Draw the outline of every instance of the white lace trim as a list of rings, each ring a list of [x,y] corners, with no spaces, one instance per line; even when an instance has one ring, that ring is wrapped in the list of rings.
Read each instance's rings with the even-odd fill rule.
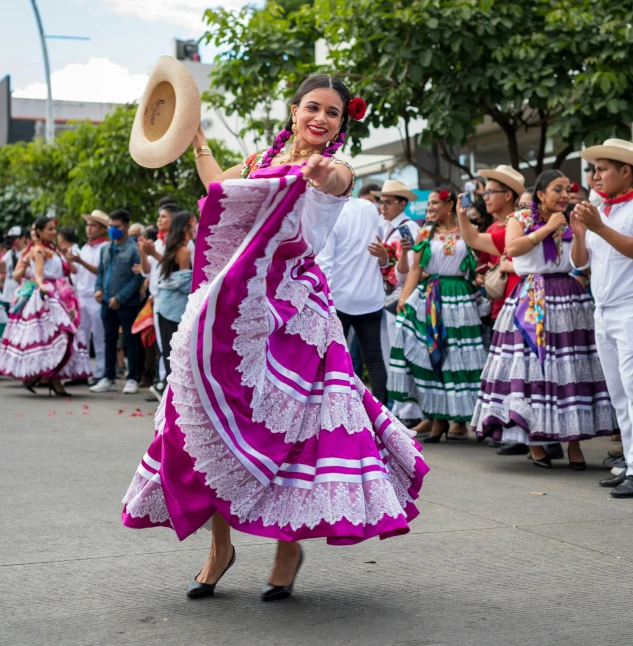
[[[298,334],[304,342],[310,345],[315,346],[321,358],[325,356],[327,349],[331,343],[337,343],[341,345],[346,345],[346,341],[341,323],[337,316],[330,312],[327,318],[308,307],[305,307],[292,317],[286,324],[286,334]]]
[[[513,393],[509,396],[505,397],[502,403],[493,401],[487,402],[482,399],[485,395],[481,392],[476,405],[471,424],[472,428],[478,432],[482,432],[483,420],[491,416],[497,418],[504,425],[514,424],[510,417],[510,413],[514,412],[521,416],[526,422],[530,433],[537,433],[556,438],[563,442],[578,436],[595,436],[600,431],[615,431],[617,424],[614,411],[608,400],[595,402],[592,409],[580,408],[566,408],[560,411],[554,406],[534,406],[534,402],[526,401],[520,393]]]
[[[565,302],[546,300],[545,330],[556,334],[572,332],[578,330],[594,330],[594,307],[590,299],[579,301],[570,297]],[[500,313],[493,329],[499,332],[510,332],[517,331],[514,320],[518,303],[516,299],[509,299],[505,304]]]
[[[511,356],[500,356],[496,353],[491,353],[482,374],[482,380],[488,382],[509,382],[513,380],[520,380],[525,383],[546,382],[560,386],[576,383],[595,383],[604,381],[604,376],[599,358],[595,352],[591,357],[572,356],[568,357],[546,357],[543,368],[535,355],[530,352],[529,354],[521,353]]]
[[[126,510],[129,515],[134,518],[140,518],[148,516],[151,522],[157,524],[167,522],[170,518],[161,484],[150,481],[137,472],[134,477],[122,501],[127,506]]]
[[[417,402],[424,413],[430,417],[437,415],[448,416],[448,418],[470,418],[474,410],[480,383],[443,384],[439,382],[416,382],[413,375],[403,370],[399,371],[392,370],[389,374],[388,387],[389,392],[398,394],[406,398]]]
[[[457,297],[451,297],[443,296],[441,299],[442,317],[445,327],[458,328],[466,326],[481,326],[481,321],[479,309],[481,306],[484,317],[487,313],[485,303],[488,303],[478,294],[470,294]],[[425,291],[421,285],[412,293],[407,302],[415,311],[417,319],[422,322],[426,320],[426,296]]]

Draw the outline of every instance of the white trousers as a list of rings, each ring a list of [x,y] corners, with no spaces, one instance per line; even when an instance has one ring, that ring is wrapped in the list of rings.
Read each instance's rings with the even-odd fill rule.
[[[633,475],[633,447],[632,443],[633,425],[633,307],[609,307],[607,308],[597,308],[595,314],[595,334],[597,349],[611,400],[615,409],[622,439],[624,454],[627,465],[627,475]]]
[[[389,373],[389,365],[391,348],[395,338],[396,315],[383,310],[383,315],[381,323],[381,346],[386,369]],[[424,417],[419,405],[415,402],[395,402],[392,411],[393,414],[400,419],[420,419]]]
[[[105,376],[105,343],[103,322],[101,316],[102,307],[92,296],[86,297],[79,297],[80,307],[80,325],[83,332],[88,347],[89,347],[91,336],[95,353],[96,363],[94,375],[98,380]]]

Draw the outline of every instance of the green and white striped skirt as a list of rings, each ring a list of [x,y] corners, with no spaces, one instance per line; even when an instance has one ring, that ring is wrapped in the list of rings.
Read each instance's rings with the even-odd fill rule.
[[[480,312],[484,313],[488,303],[465,278],[453,276],[439,276],[439,283],[441,315],[445,331],[444,358],[441,367],[433,368],[427,344],[427,283],[436,276],[423,280],[407,300],[406,311],[397,316],[395,341],[391,349],[388,386],[390,397],[397,401],[413,401],[418,402],[425,416],[434,419],[449,419],[455,422],[467,422],[471,419],[479,390],[481,373],[486,361],[486,352],[483,346]]]

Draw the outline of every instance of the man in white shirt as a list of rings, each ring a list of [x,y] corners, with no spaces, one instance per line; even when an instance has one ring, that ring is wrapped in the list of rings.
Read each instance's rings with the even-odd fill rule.
[[[396,180],[389,180],[384,183],[382,190],[372,193],[380,198],[380,206],[382,218],[382,234],[377,241],[369,245],[369,252],[378,259],[381,268],[388,266],[388,256],[384,244],[401,243],[402,239],[400,227],[406,227],[409,231],[414,242],[419,234],[419,225],[408,217],[404,212],[408,203],[417,200],[417,195],[408,189],[403,182]],[[395,337],[396,314],[384,310],[381,328],[381,342],[384,362],[388,367],[392,343]],[[414,402],[395,402],[392,412],[406,425],[418,429],[423,414],[418,404]],[[401,260],[395,268],[395,275],[397,279],[396,290],[401,291],[408,272],[413,263],[415,253],[411,250],[401,256]]]
[[[387,404],[387,375],[381,348],[381,326],[384,292],[382,275],[376,258],[367,253],[367,247],[375,238],[379,230],[379,216],[375,207],[366,200],[351,197],[346,203],[322,251],[317,257],[317,261],[327,278],[333,300],[347,338],[350,328],[354,329],[359,341],[362,357],[370,376],[372,393],[382,403]]]
[[[77,274],[72,278],[80,304],[81,326],[88,344],[91,338],[94,349],[96,362],[93,380],[96,383],[105,376],[105,341],[103,321],[101,316],[102,306],[94,299],[95,285],[100,261],[101,247],[109,241],[107,234],[108,215],[101,210],[95,210],[90,214],[81,216],[86,222],[86,230],[87,242],[81,249],[78,254],[71,252],[70,258],[75,264],[77,268]]]
[[[588,201],[578,204],[570,217],[574,236],[571,254],[574,267],[580,271],[591,266],[591,285],[595,303],[595,339],[607,386],[618,419],[627,469],[619,476],[600,481],[601,486],[614,487],[610,495],[616,498],[633,498],[633,241],[633,143],[618,139],[609,139],[601,146],[594,146],[582,151],[580,155],[595,166],[596,192],[604,199],[599,209]]]

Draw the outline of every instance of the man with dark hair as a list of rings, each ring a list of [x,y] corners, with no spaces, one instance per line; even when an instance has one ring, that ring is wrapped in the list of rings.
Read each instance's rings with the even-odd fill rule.
[[[380,190],[380,186],[374,183],[369,183],[362,186],[359,191],[359,198],[369,201],[376,206],[379,211],[380,209],[380,200],[377,194]]]
[[[117,343],[119,327],[123,330],[124,344],[128,361],[128,373],[123,393],[132,394],[137,393],[140,367],[140,351],[138,337],[131,332],[132,325],[138,314],[143,277],[133,272],[133,266],[140,263],[140,256],[136,245],[128,234],[131,216],[125,209],[118,209],[110,213],[108,232],[111,242],[102,246],[94,296],[102,306],[102,316],[105,334],[105,376],[90,391],[97,393],[115,391]]]
[[[594,146],[582,151],[581,157],[595,165],[596,192],[604,199],[599,209],[588,201],[576,205],[571,215],[571,224],[574,235],[571,257],[575,268],[582,271],[591,265],[592,294],[595,300],[595,340],[610,397],[616,411],[627,468],[622,474],[600,481],[600,486],[613,487],[611,495],[616,498],[633,498],[633,184],[633,143],[617,139],[609,139],[601,146]]]

